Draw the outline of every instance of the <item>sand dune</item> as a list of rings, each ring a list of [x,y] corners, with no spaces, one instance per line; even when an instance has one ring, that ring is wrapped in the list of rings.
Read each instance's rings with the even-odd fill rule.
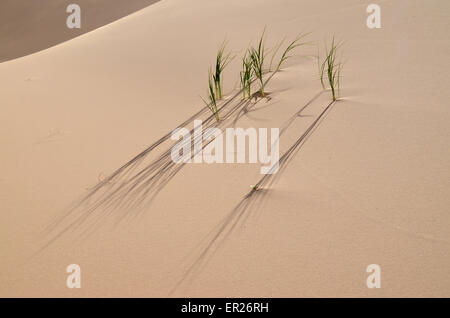
[[[0,245],[2,260],[0,267],[0,296],[54,296],[65,297],[126,296],[145,297],[184,296],[269,297],[336,296],[341,297],[450,296],[450,222],[449,109],[445,59],[450,48],[447,32],[449,25],[448,1],[381,1],[382,29],[372,30],[365,25],[367,1],[249,0],[162,0],[129,16],[71,40],[24,57],[0,63],[0,141],[2,146],[0,188]],[[261,177],[259,164],[199,164],[173,165],[166,154],[173,144],[166,135],[181,125],[191,130],[193,118],[212,119],[198,95],[205,96],[208,68],[225,36],[237,59],[225,70],[225,99],[221,127],[279,127],[282,132],[280,139],[281,171],[270,177]],[[308,41],[271,81],[267,88],[270,97],[251,104],[241,102],[238,88],[240,59],[249,43],[255,44],[266,25],[268,46],[274,47],[283,37],[293,38],[300,32],[311,32]],[[344,63],[340,101],[330,104],[330,92],[321,88],[317,67],[317,48],[334,35],[345,42],[342,48]],[[75,263],[82,267],[82,289],[66,288],[66,266]],[[382,289],[366,288],[366,266],[378,263],[382,269]],[[138,7],[122,5],[121,12],[132,12]],[[127,206],[131,196],[140,206]],[[250,187],[260,181],[261,188],[255,191]]]
[[[75,2],[67,0],[44,0],[34,1],[12,0],[3,0],[0,4],[0,62],[9,60],[37,52],[58,44],[105,25],[154,3],[159,0],[130,0],[126,1],[112,0],[80,0]],[[70,29],[66,27],[66,20],[68,15],[66,11],[67,5],[75,3],[80,6],[82,14],[82,27],[78,29]]]

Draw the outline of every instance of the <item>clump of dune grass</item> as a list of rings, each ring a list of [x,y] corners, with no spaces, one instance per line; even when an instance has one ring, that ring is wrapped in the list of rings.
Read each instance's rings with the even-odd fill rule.
[[[289,44],[283,52],[277,65],[275,69],[272,70],[273,61],[277,53],[281,47],[284,41],[284,40],[280,42],[280,43],[276,48],[272,56],[269,69],[272,73],[266,80],[264,84],[265,87],[267,84],[276,73],[280,71],[282,66],[284,62],[293,56],[291,52],[298,47],[306,44],[308,42],[303,42],[301,41],[304,37],[308,35],[307,33],[300,33],[294,40],[289,43]]]
[[[215,117],[216,121],[219,122],[220,120],[218,108],[217,103],[216,87],[215,86],[214,76],[210,68],[208,75],[208,92],[209,102],[208,102],[200,96],[203,101],[211,112],[212,112]]]
[[[249,55],[252,65],[253,72],[260,84],[260,93],[263,98],[265,95],[265,91],[264,89],[275,73],[279,71],[286,60],[293,56],[292,51],[298,47],[307,43],[301,41],[307,34],[303,33],[299,34],[294,40],[290,42],[283,52],[277,65],[270,76],[264,81],[263,77],[266,72],[271,70],[274,59],[282,45],[284,40],[279,43],[276,47],[272,55],[269,68],[268,70],[265,70],[265,66],[264,63],[266,58],[266,54],[264,40],[265,28],[259,42],[257,48],[250,47],[249,51]]]
[[[325,80],[325,74],[328,79],[328,83],[330,87],[332,94],[332,100],[335,101],[337,100],[340,87],[340,75],[342,67],[342,63],[337,61],[337,53],[340,43],[336,43],[334,37],[333,37],[330,48],[325,47],[325,58],[321,65],[319,70],[320,74],[320,80],[323,88],[326,89]]]
[[[250,59],[252,62],[252,66],[253,72],[256,78],[259,80],[260,84],[260,93],[263,98],[265,94],[264,90],[265,84],[263,80],[264,68],[264,63],[266,55],[265,51],[264,40],[265,29],[262,34],[257,48],[256,50],[253,46],[249,50],[249,55]]]
[[[240,81],[241,89],[243,93],[243,99],[245,99],[247,94],[248,99],[251,99],[251,83],[253,79],[253,73],[252,60],[246,53],[243,58],[242,61],[242,69],[240,73]]]
[[[225,68],[231,61],[234,57],[229,53],[225,53],[226,47],[226,41],[224,41],[217,53],[216,59],[215,70],[215,71],[212,77],[214,83],[215,93],[216,96],[218,100],[222,100],[222,73]]]
[[[308,34],[304,33],[301,33],[303,34],[299,34],[292,42],[291,41],[283,53],[277,66],[274,72],[276,72],[280,70],[283,63],[287,60],[293,56],[294,55],[290,55],[291,52],[298,47],[303,45],[307,43],[305,42],[301,42],[301,40]]]

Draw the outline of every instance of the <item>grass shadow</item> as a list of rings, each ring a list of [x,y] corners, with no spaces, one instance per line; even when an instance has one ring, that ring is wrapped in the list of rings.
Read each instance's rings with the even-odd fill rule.
[[[308,127],[304,132],[284,153],[279,160],[279,171],[274,174],[267,174],[263,176],[241,200],[222,220],[211,232],[207,234],[200,244],[191,253],[197,255],[192,263],[187,269],[170,293],[172,294],[183,284],[190,281],[207,263],[215,253],[235,230],[245,224],[246,220],[250,217],[252,211],[257,211],[269,194],[273,184],[283,173],[289,164],[326,115],[335,101],[331,101]],[[295,119],[299,117],[303,111],[313,103],[323,92],[322,90],[312,98],[287,120],[280,131],[280,135],[286,131]]]

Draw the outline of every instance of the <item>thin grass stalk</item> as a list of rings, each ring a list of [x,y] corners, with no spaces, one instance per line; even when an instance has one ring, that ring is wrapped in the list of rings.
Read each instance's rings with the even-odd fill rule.
[[[322,87],[325,89],[325,72],[327,77],[329,86],[330,86],[333,101],[337,100],[340,87],[340,79],[341,75],[342,64],[337,62],[337,51],[340,45],[335,42],[335,38],[333,36],[330,49],[325,48],[325,54],[326,56],[320,68],[320,79]]]
[[[211,69],[208,74],[208,96],[210,101],[208,102],[200,96],[203,101],[208,108],[214,115],[217,122],[221,121],[220,120],[217,103],[216,88],[216,87],[213,74],[212,75]]]
[[[266,96],[265,95],[264,90],[264,83],[263,79],[264,65],[265,55],[264,38],[265,30],[264,30],[259,41],[258,48],[256,49],[252,47],[249,51],[250,57],[252,61],[252,66],[255,77],[259,80],[260,84],[260,92],[262,97]]]
[[[291,52],[292,51],[298,47],[306,44],[306,42],[300,42],[304,37],[308,35],[308,33],[302,33],[304,34],[299,34],[287,47],[284,51],[276,68],[272,73],[266,80],[264,84],[264,88],[265,87],[275,74],[280,71],[282,66],[285,61],[292,57]],[[282,40],[276,49],[274,53],[274,55],[277,53],[284,40]],[[272,56],[271,65],[274,58],[274,56]]]
[[[229,53],[225,53],[226,47],[226,42],[225,40],[219,49],[216,57],[215,70],[213,77],[215,91],[215,95],[217,99],[217,100],[221,100],[223,96],[222,93],[222,73],[225,68],[231,61],[234,57]]]
[[[252,62],[251,58],[247,55],[247,51],[242,60],[242,70],[240,73],[241,85],[241,89],[243,93],[243,99],[245,99],[247,93],[248,99],[251,99],[251,83],[253,79],[253,75]]]

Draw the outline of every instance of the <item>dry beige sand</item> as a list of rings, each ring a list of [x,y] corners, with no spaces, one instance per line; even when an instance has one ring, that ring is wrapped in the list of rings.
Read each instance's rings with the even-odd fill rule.
[[[418,0],[376,1],[381,7],[382,29],[368,29],[366,8],[370,0],[227,0],[163,0],[130,15],[64,43],[24,57],[0,63],[0,167],[0,296],[53,297],[163,297],[167,296],[224,297],[423,297],[450,296],[450,167],[449,54],[450,4],[444,0]],[[49,239],[45,228],[98,182],[205,106],[198,95],[205,95],[207,70],[225,36],[237,58],[225,72],[225,89],[228,101],[238,90],[239,59],[248,45],[255,42],[267,25],[267,44],[274,46],[279,40],[308,30],[310,45],[301,47],[269,84],[270,101],[263,100],[237,118],[236,127],[281,127],[304,105],[321,90],[315,56],[320,46],[333,35],[346,42],[342,48],[344,62],[341,98],[273,180],[271,186],[258,192],[249,209],[233,210],[260,178],[259,164],[192,164],[183,166],[156,194],[152,203],[138,214],[125,210],[94,210],[78,228],[71,227],[46,248],[39,250]],[[294,118],[280,139],[280,152],[284,152],[297,140],[330,100],[329,91],[320,94],[302,114]],[[66,288],[66,266],[73,263],[81,265],[82,289]],[[381,265],[381,289],[366,288],[366,267],[370,264]],[[201,254],[227,216],[230,221],[214,247]],[[2,12],[1,34],[16,18]],[[77,208],[63,223],[75,222],[87,212]],[[27,39],[27,32],[14,34],[9,43],[19,43]],[[147,160],[156,159],[169,145],[166,141]],[[242,215],[233,231],[227,232],[236,220],[236,211]],[[127,1],[119,12],[134,11]],[[184,274],[196,261],[200,261],[189,276]],[[44,13],[44,7],[35,10],[36,15]],[[63,39],[50,37],[49,43]]]

